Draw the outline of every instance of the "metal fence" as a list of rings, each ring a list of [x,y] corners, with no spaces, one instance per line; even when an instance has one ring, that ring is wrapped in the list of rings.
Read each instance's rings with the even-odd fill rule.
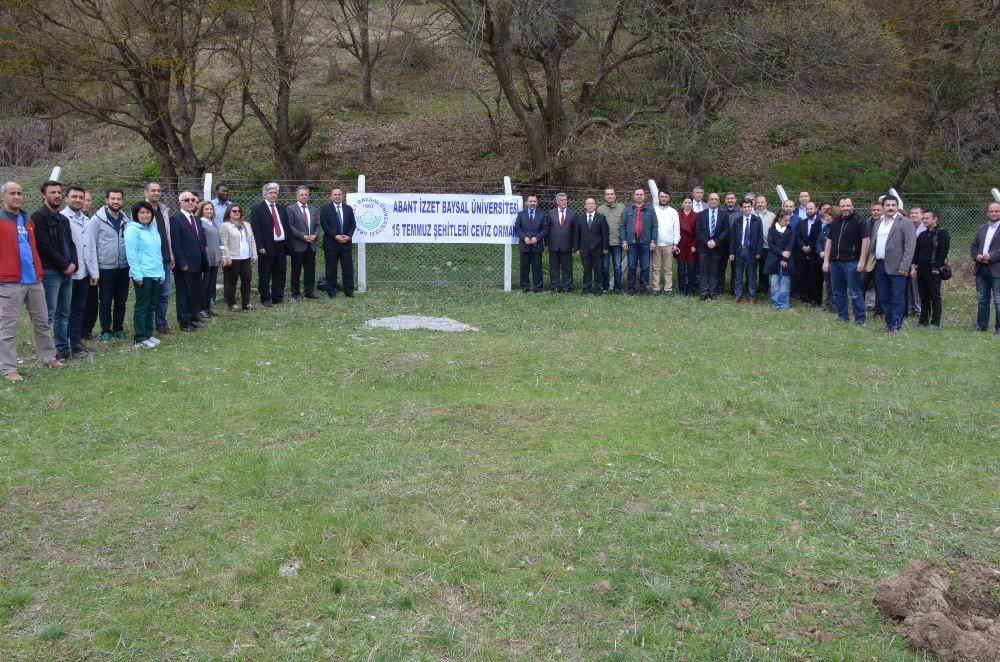
[[[369,244],[366,248],[367,288],[458,287],[502,288],[504,283],[504,247],[496,244]],[[970,272],[969,247],[977,229],[985,220],[986,199],[981,196],[962,196],[903,192],[906,207],[917,204],[939,210],[941,227],[948,229],[952,239],[950,262],[959,276]],[[566,192],[570,208],[582,212],[584,200],[593,196],[600,205],[603,201],[603,188],[571,188],[514,184],[514,193],[522,196],[532,193],[539,195],[539,208],[543,213],[554,207],[555,193]],[[295,188],[303,183],[313,189],[312,203],[318,208],[327,201],[332,186],[340,186],[347,192],[357,191],[357,179],[299,182],[281,182],[280,202],[287,205],[295,201]],[[454,183],[423,189],[419,192],[501,194],[505,191],[502,182]],[[235,180],[216,180],[227,184],[233,201],[249,207],[261,200],[261,183]],[[125,190],[126,208],[141,198],[144,182],[132,178],[117,185]],[[409,192],[396,183],[368,180],[367,192]],[[849,192],[862,215],[870,202],[878,197],[877,192]],[[26,190],[25,208],[31,211],[41,204],[37,188]],[[812,192],[812,200],[835,202],[842,192]],[[617,189],[619,202],[629,203],[633,184],[628,182]],[[177,207],[177,191],[164,191],[164,202],[174,211]],[[773,212],[779,207],[776,193],[764,191]],[[512,283],[518,283],[516,247],[512,265]],[[671,204],[679,208],[683,194],[674,191]],[[103,191],[95,191],[94,210],[102,203]],[[323,259],[321,251],[316,272],[323,274]],[[547,273],[547,253],[542,259]],[[72,182],[72,177],[62,177],[67,182]],[[740,200],[745,192],[737,191]]]

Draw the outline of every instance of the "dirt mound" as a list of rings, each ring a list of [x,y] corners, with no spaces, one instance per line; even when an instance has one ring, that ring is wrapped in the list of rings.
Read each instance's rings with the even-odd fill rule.
[[[915,561],[904,571],[882,584],[872,600],[884,619],[897,626],[912,646],[937,654],[944,661],[988,662],[1000,660],[1000,571],[972,556],[955,556],[940,564],[927,561]]]

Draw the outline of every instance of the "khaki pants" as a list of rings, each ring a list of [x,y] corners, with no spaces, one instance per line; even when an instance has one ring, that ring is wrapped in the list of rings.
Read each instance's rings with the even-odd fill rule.
[[[663,273],[663,279],[665,283],[663,290],[667,292],[672,291],[673,275],[673,256],[674,244],[663,246],[657,246],[651,257],[652,285],[652,291],[660,291],[660,278],[661,266]]]
[[[0,284],[0,373],[5,375],[17,370],[17,358],[15,340],[20,320],[20,313],[22,306],[26,306],[33,325],[36,353],[39,360],[46,365],[56,359],[56,350],[48,322],[48,313],[43,284],[39,282],[31,285],[15,284]]]

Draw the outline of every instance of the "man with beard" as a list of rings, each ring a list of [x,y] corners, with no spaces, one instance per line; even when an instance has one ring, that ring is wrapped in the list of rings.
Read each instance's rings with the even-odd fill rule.
[[[91,275],[91,283],[98,286],[99,314],[102,342],[109,342],[112,338],[122,340],[126,337],[123,329],[130,281],[124,241],[125,226],[130,220],[122,210],[124,195],[122,189],[112,188],[106,192],[105,204],[91,218],[87,226],[87,268]]]

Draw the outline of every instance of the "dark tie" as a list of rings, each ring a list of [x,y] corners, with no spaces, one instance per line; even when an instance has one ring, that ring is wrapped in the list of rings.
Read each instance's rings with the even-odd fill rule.
[[[587,219],[588,230],[592,229],[591,228],[592,222],[592,218],[593,218],[592,214],[588,214],[588,221]]]
[[[343,230],[344,228],[343,223],[343,219],[341,209],[339,203],[336,206],[336,212],[338,220],[339,230],[340,234],[343,234]]]
[[[276,210],[274,203],[270,203],[271,213],[273,221],[273,225],[275,237],[280,239],[283,235],[282,230]]]
[[[710,224],[709,228],[710,232],[710,235],[714,235],[716,227],[716,212],[713,210],[710,214]]]
[[[195,233],[198,236],[198,232],[196,223],[193,215],[189,215],[189,219],[192,229]]]
[[[310,219],[306,205],[302,205],[302,211],[306,224],[307,233],[309,233],[311,224]]]

